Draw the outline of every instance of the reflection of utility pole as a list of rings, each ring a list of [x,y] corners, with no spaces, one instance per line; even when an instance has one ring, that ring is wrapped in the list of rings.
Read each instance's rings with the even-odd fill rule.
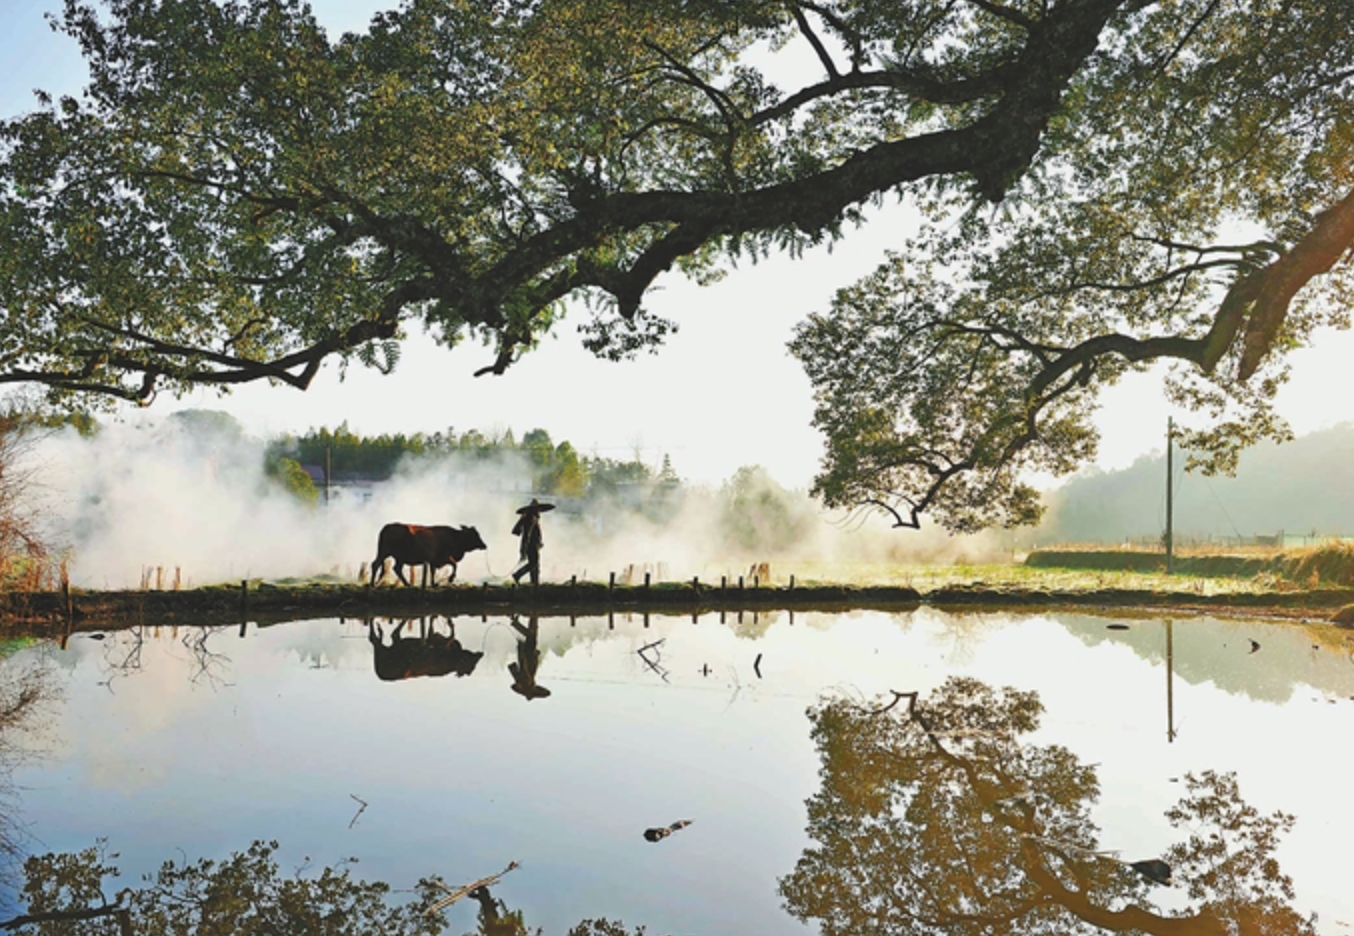
[[[1173,418],[1168,417],[1167,447],[1166,454],[1166,515],[1164,541],[1166,556],[1166,571],[1168,575],[1173,573],[1173,492],[1172,487],[1173,461],[1172,452],[1173,430]]]
[[[1165,620],[1166,636],[1166,696],[1168,723],[1168,729],[1167,733],[1168,743],[1173,742],[1176,734],[1173,723],[1173,622],[1169,618]]]

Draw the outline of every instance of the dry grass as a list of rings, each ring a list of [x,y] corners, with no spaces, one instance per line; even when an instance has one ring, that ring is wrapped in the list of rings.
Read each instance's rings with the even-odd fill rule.
[[[1192,550],[1176,554],[1176,574],[1170,581],[1193,577],[1215,580],[1229,579],[1254,582],[1267,589],[1354,587],[1354,543],[1331,542],[1320,545],[1288,550],[1270,547],[1255,547],[1223,551]],[[1165,554],[1135,550],[1059,546],[1055,549],[1038,550],[1032,557],[1034,566],[1049,572],[1104,573],[1112,570],[1135,576],[1150,576],[1165,566]]]
[[[35,475],[29,459],[36,437],[26,431],[22,417],[13,415],[0,416],[0,590],[36,591],[59,587],[66,582],[67,557],[51,550],[40,534],[40,517],[34,505]]]
[[[1251,558],[1270,559],[1282,554],[1287,550],[1276,546],[1246,545],[1228,545],[1204,542],[1200,543],[1176,544],[1173,553],[1178,557],[1237,556]],[[1069,542],[1041,548],[1057,552],[1099,552],[1104,553],[1143,552],[1151,548],[1140,544],[1123,545],[1099,543],[1079,543]],[[1317,549],[1322,547],[1315,546],[1306,548]],[[1164,550],[1161,554],[1164,562]]]
[[[777,567],[777,584],[783,584],[791,573],[804,585],[825,584],[907,586],[925,592],[945,587],[972,586],[1002,589],[1077,592],[1111,589],[1202,594],[1234,594],[1272,591],[1276,587],[1272,579],[1223,576],[1167,575],[1155,572],[1038,568],[1017,564],[914,565],[811,562],[786,562]]]

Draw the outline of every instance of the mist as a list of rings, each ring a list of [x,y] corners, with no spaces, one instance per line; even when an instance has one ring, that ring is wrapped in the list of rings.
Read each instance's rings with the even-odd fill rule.
[[[1173,519],[1176,541],[1242,541],[1260,534],[1354,535],[1354,488],[1349,484],[1350,467],[1354,462],[1354,423],[1345,423],[1304,435],[1280,446],[1268,441],[1242,453],[1235,477],[1211,477],[1183,472],[1184,453],[1176,452]],[[1165,526],[1165,453],[1154,453],[1117,472],[1092,471],[1082,473],[1048,495],[1050,508],[1043,525],[1030,537],[1042,543],[1057,542],[1096,543],[1156,540]]]
[[[264,469],[266,441],[247,437],[234,423],[171,419],[107,425],[90,438],[67,429],[38,438],[29,457],[39,484],[39,513],[50,544],[66,554],[71,584],[91,589],[186,588],[245,579],[330,578],[355,584],[374,555],[378,531],[387,522],[476,526],[488,546],[461,562],[457,582],[502,582],[518,564],[517,541],[510,533],[518,507],[532,499],[531,468],[524,455],[511,451],[488,459],[455,452],[403,460],[392,477],[364,490],[335,486],[328,504],[309,505],[283,489]],[[804,492],[785,490],[764,470],[749,466],[717,488],[655,482],[605,497],[570,498],[536,494],[558,508],[544,516],[543,580],[617,580],[689,581],[747,574],[752,564],[769,563],[773,582],[784,583],[786,564],[827,579],[844,564],[1004,561],[1011,557],[1001,536],[954,538],[938,530],[896,531],[882,518],[855,518],[825,510]]]

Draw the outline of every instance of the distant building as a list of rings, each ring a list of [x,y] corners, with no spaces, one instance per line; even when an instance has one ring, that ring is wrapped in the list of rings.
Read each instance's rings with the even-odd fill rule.
[[[372,476],[341,472],[334,472],[329,480],[329,499],[333,502],[344,502],[359,503],[369,501],[376,490],[388,480]],[[322,465],[312,465],[302,464],[302,468],[321,492],[325,490],[324,469]]]

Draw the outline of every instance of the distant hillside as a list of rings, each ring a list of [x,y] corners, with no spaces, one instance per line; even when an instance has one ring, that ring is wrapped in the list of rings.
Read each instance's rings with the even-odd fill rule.
[[[1306,435],[1281,446],[1266,444],[1243,453],[1236,477],[1206,477],[1181,471],[1184,458],[1176,452],[1175,529],[1179,543],[1192,539],[1249,537],[1280,533],[1354,536],[1354,423],[1343,423],[1335,427]],[[1141,458],[1126,470],[1079,475],[1047,496],[1049,511],[1035,538],[1040,542],[1117,542],[1159,538],[1165,522],[1165,456],[1160,453]]]

